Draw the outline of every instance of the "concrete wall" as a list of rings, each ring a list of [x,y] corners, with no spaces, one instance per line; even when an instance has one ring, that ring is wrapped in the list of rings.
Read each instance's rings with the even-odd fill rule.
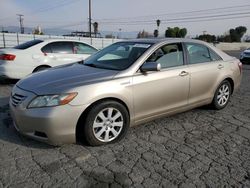
[[[224,51],[242,51],[248,48],[250,48],[250,43],[245,43],[241,42],[243,43],[221,43],[214,45],[218,48]]]
[[[35,39],[50,39],[48,38],[55,39],[69,39],[78,40],[92,45],[98,49],[101,49],[115,42],[122,41],[119,39],[113,39],[99,38],[95,38],[77,37],[67,37],[61,36],[43,35],[37,35],[27,34],[9,33],[0,33],[0,48],[14,47],[15,46],[22,43]]]

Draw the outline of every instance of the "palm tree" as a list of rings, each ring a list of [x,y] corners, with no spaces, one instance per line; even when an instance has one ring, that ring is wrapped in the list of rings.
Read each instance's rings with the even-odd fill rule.
[[[155,31],[154,29],[154,37],[158,37],[159,33],[160,32],[156,29]]]
[[[161,20],[157,19],[156,21],[157,25],[157,30],[159,30],[159,25],[160,27]]]
[[[98,31],[98,22],[94,22],[93,24],[95,37],[95,39]]]

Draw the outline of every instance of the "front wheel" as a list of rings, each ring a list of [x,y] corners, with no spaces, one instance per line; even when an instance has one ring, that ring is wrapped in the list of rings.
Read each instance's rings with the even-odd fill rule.
[[[224,80],[219,86],[216,91],[214,97],[212,104],[214,108],[220,110],[218,109],[223,109],[228,103],[231,96],[232,91],[231,90],[231,84],[228,82],[230,81]]]
[[[119,140],[124,137],[126,133],[129,126],[129,115],[127,109],[121,104],[115,101],[104,101],[102,102],[97,104],[93,106],[87,115],[84,125],[84,135],[85,139],[89,145],[96,146],[115,142]]]

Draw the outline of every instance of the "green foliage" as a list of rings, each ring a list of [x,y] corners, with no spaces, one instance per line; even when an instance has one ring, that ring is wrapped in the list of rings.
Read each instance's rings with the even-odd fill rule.
[[[183,38],[185,37],[187,33],[187,29],[185,28],[173,27],[175,28],[168,27],[168,28],[165,32],[165,37],[176,38]]]
[[[248,29],[244,26],[241,26],[237,27],[234,29],[231,28],[229,31],[229,34],[227,35],[218,37],[218,41],[223,42],[241,42],[241,39],[246,32],[247,30]]]
[[[216,37],[217,36],[208,34],[204,34],[202,35],[198,35],[200,36],[196,37],[196,39],[205,41],[211,43],[216,41]]]
[[[160,26],[161,20],[157,19],[159,20],[156,20],[157,26],[158,28]]]
[[[95,36],[96,37],[98,30],[98,22],[94,22],[93,24]]]
[[[155,31],[154,29],[154,37],[158,37],[159,33],[160,32],[156,29]]]

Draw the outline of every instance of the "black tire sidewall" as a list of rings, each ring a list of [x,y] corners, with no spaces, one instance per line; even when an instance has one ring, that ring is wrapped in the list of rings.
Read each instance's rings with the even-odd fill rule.
[[[115,101],[103,101],[99,103],[98,103],[91,108],[86,117],[84,122],[83,133],[85,139],[89,145],[96,146],[113,143],[118,141],[122,139],[125,136],[129,126],[130,122],[129,114],[125,106]],[[113,140],[109,142],[103,142],[99,140],[94,136],[93,129],[93,124],[98,113],[104,109],[111,107],[112,107],[118,110],[119,110],[123,117],[123,121],[124,121],[123,127],[118,137]]]
[[[225,108],[229,102],[230,98],[231,98],[232,88],[230,83],[228,82],[230,81],[225,80],[222,82],[221,83],[216,90],[213,100],[213,107],[218,110]],[[226,103],[222,106],[218,104],[217,95],[218,97],[219,90],[223,84],[224,85],[226,84],[229,88],[229,97]]]
[[[42,71],[47,69],[51,67],[41,66],[43,67],[38,67],[32,72],[34,73]]]

